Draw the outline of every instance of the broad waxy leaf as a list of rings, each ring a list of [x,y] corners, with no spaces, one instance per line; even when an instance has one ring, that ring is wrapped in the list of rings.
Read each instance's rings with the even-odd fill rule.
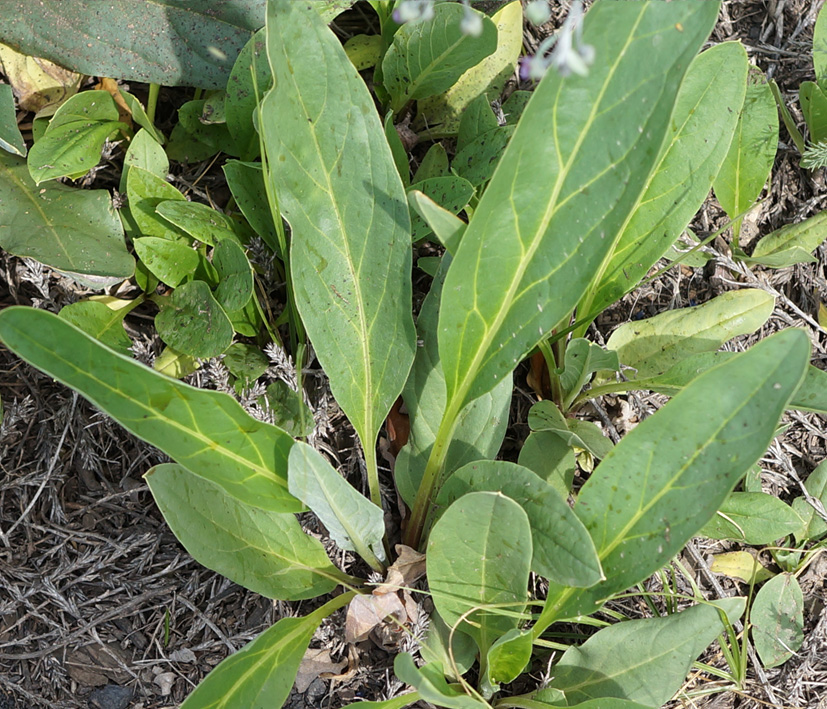
[[[81,92],[71,97],[57,110],[44,133],[31,148],[28,158],[29,172],[36,183],[63,177],[77,178],[87,173],[98,164],[105,141],[116,136],[119,131],[128,131],[127,126],[119,121],[118,109],[110,93],[102,90]]]
[[[467,493],[483,491],[500,492],[518,503],[527,514],[531,528],[533,552],[531,570],[542,576],[570,586],[588,587],[603,579],[602,572],[593,543],[587,531],[563,497],[534,472],[514,463],[486,460],[464,465],[444,482],[437,498],[437,505],[446,507]]]
[[[385,556],[382,544],[384,532],[384,514],[382,509],[374,504],[355,489],[314,449],[306,443],[299,441],[293,445],[289,455],[288,482],[290,492],[308,506],[326,527],[332,539],[341,549],[356,552],[369,562],[374,556],[381,561]]]
[[[216,357],[224,352],[231,344],[233,337],[233,327],[223,308],[215,299],[209,287],[204,281],[194,280],[183,284],[162,302],[160,312],[156,315],[155,324],[158,333],[164,341],[179,352],[200,358]]]
[[[458,175],[464,178],[476,187],[483,185],[491,178],[515,130],[514,126],[505,125],[496,127],[479,136],[457,153],[452,164],[453,168]]]
[[[246,382],[254,381],[266,371],[269,365],[269,359],[257,346],[243,343],[235,343],[229,347],[222,361],[223,365],[229,370],[232,375]]]
[[[563,439],[569,446],[587,451],[599,459],[604,458],[612,448],[612,443],[594,423],[565,417],[553,402],[545,400],[533,405],[529,411],[528,422],[531,429],[536,432],[552,432]]]
[[[428,150],[416,171],[412,180],[414,184],[430,178],[446,176],[449,172],[449,160],[445,149],[442,143],[434,143]]]
[[[215,298],[227,312],[238,311],[245,307],[252,297],[254,288],[252,267],[243,248],[234,239],[221,239],[213,251],[212,262],[218,273],[220,280],[215,292]]]
[[[714,555],[710,568],[713,573],[722,574],[739,580],[748,585],[760,584],[776,575],[760,563],[756,556],[747,551],[740,551],[728,552]]]
[[[0,148],[17,155],[24,157],[28,151],[17,123],[13,91],[11,86],[3,83],[0,87]]]
[[[252,419],[231,396],[213,391],[201,390],[176,382],[128,358],[116,354],[73,326],[49,312],[21,307],[10,307],[0,312],[0,338],[10,350],[62,383],[75,389],[131,432],[155,446],[194,473],[219,485],[229,494],[250,505],[274,512],[295,512],[303,510],[302,504],[287,492],[287,457],[294,440],[278,428]]]
[[[810,254],[827,239],[827,213],[821,212],[801,222],[789,225],[775,231],[761,239],[756,246],[751,257],[746,261],[774,267],[785,267],[795,263],[812,262],[817,260]]]
[[[226,493],[221,487],[194,474],[182,466],[174,464],[161,464],[152,469],[144,475],[156,502],[171,530],[191,555],[201,564],[223,575],[246,588],[272,599],[293,600],[312,598],[331,592],[340,582],[352,580],[331,563],[320,541],[306,534],[293,514],[269,512],[242,502]]]
[[[585,315],[599,312],[635,287],[681,233],[708,195],[712,183],[727,153],[744,99],[748,66],[747,54],[739,42],[725,42],[705,51],[693,60],[679,89],[667,137],[658,166],[650,178],[643,196],[605,267],[595,293],[586,294],[579,312]]]
[[[421,137],[435,138],[456,133],[465,110],[473,100],[482,95],[489,101],[499,99],[507,79],[513,73],[522,49],[523,22],[521,2],[509,2],[490,17],[497,29],[497,49],[463,74],[444,93],[419,101],[415,126]]]
[[[514,629],[509,631],[495,642],[488,651],[487,663],[488,667],[488,677],[486,678],[491,690],[496,691],[500,683],[509,683],[515,680],[523,671],[530,661],[533,647],[533,637],[530,630],[522,630]]]
[[[190,204],[180,192],[163,178],[137,166],[133,166],[128,169],[127,180],[127,192],[130,214],[139,231],[139,235],[156,237],[173,240],[184,240],[184,233],[176,228],[167,220],[158,215],[155,210],[160,204],[169,201],[178,201]]]
[[[419,697],[438,706],[448,709],[486,709],[489,705],[449,685],[445,679],[442,665],[438,663],[429,663],[421,667],[417,667],[409,653],[401,653],[395,656],[394,665],[394,673],[399,679],[416,688]]]
[[[405,195],[369,91],[345,54],[340,43],[319,18],[300,3],[277,0],[269,4],[267,49],[275,84],[262,103],[262,124],[271,180],[292,230],[290,264],[296,303],[317,356],[330,380],[332,393],[358,433],[365,450],[372,451],[378,431],[405,381],[414,358],[415,333],[411,311],[411,274],[410,223]]]
[[[523,466],[533,471],[543,479],[563,498],[567,499],[571,491],[576,465],[574,450],[562,436],[550,431],[538,431],[530,433],[520,450],[518,462]]]
[[[715,539],[732,539],[752,545],[770,544],[786,536],[800,531],[804,525],[804,520],[788,505],[775,496],[760,492],[734,492],[729,495],[713,518],[700,530],[699,534]]]
[[[782,412],[801,381],[809,356],[809,341],[802,331],[790,329],[770,337],[701,376],[659,411],[628,433],[600,464],[579,493],[575,511],[594,540],[606,580],[588,589],[571,589],[551,583],[546,604],[534,632],[541,632],[556,618],[592,613],[611,595],[637,583],[666,563],[714,514],[739,479],[766,450]]]
[[[487,96],[481,94],[471,101],[463,112],[460,120],[456,143],[456,151],[459,153],[481,135],[497,128],[499,124]]]
[[[560,377],[560,383],[565,394],[576,394],[586,384],[593,373],[602,370],[612,370],[617,372],[620,368],[617,353],[611,350],[607,350],[583,338],[575,338],[567,344],[565,354],[564,369]]]
[[[395,113],[400,111],[409,101],[433,96],[449,89],[464,72],[495,51],[497,47],[497,29],[493,22],[482,13],[478,13],[482,24],[482,33],[477,38],[462,32],[461,22],[466,9],[454,3],[442,3],[435,6],[433,18],[426,22],[411,22],[404,25],[394,34],[393,41],[382,62],[383,87],[391,95],[391,108]]]
[[[65,306],[60,310],[59,316],[93,337],[117,352],[127,357],[131,356],[130,347],[132,343],[123,326],[124,317],[132,308],[111,309],[103,303],[86,300]]]
[[[756,651],[765,667],[770,668],[779,666],[789,659],[801,648],[804,639],[803,630],[803,619],[804,601],[801,588],[795,576],[790,574],[780,574],[767,582],[756,594],[750,614],[750,620],[752,627],[752,636]]]
[[[745,598],[731,598],[717,601],[711,605],[697,605],[685,611],[662,617],[622,621],[599,631],[580,646],[568,649],[555,666],[551,686],[565,692],[569,707],[591,699],[616,698],[637,702],[648,707],[661,707],[681,687],[694,660],[724,629],[721,619],[721,611],[725,612],[730,623],[736,622],[745,609]]]
[[[416,190],[424,194],[452,215],[458,214],[469,202],[474,194],[474,186],[464,178],[453,176],[448,176],[431,178],[411,185],[410,190]],[[412,213],[412,240],[416,242],[428,236],[432,231],[427,221],[416,213]]]
[[[774,297],[759,288],[727,292],[701,305],[664,312],[645,320],[626,323],[617,329],[608,340],[607,348],[616,352],[622,363],[637,370],[636,378],[650,377],[664,372],[683,359],[695,354],[716,350],[725,342],[738,335],[752,333],[764,324],[771,314],[774,306]]]
[[[410,434],[408,444],[404,446],[397,457],[394,474],[399,494],[412,507],[437,433],[437,428],[445,410],[446,400],[444,379],[440,363],[436,333],[439,301],[445,270],[450,262],[450,256],[446,254],[441,267],[422,306],[417,323],[417,333],[423,345],[417,349],[415,361],[402,395],[410,416]],[[507,425],[512,393],[511,377],[505,379],[494,389],[466,405],[460,414],[447,451],[445,469],[450,472],[467,463],[494,457],[500,449]]]
[[[120,221],[113,207],[109,193],[104,190],[81,190],[60,184],[48,184],[37,188],[29,174],[25,160],[1,151],[0,156],[0,247],[18,257],[29,257],[60,271],[106,278],[105,286],[128,278],[133,274],[135,262],[127,250]]]
[[[230,160],[225,163],[223,170],[233,196],[240,210],[251,226],[267,245],[278,255],[280,254],[279,237],[267,201],[263,171],[260,163],[247,163],[234,160]]]
[[[223,240],[240,241],[234,229],[234,223],[229,217],[204,204],[184,200],[174,199],[167,201],[161,201],[155,208],[155,212],[193,238],[209,245],[216,246]]]
[[[427,195],[413,188],[408,194],[408,199],[411,206],[428,225],[438,240],[450,254],[454,254],[467,224],[435,202]]]
[[[655,164],[682,75],[716,20],[719,3],[631,3],[597,2],[584,19],[583,41],[593,46],[600,59],[586,76],[561,77],[550,71],[537,88],[464,235],[446,280],[441,307],[439,342],[451,411],[489,390],[511,372],[518,362],[569,313],[583,293],[632,212]]]
[[[382,35],[373,35],[359,34],[351,37],[344,43],[344,48],[347,55],[358,71],[362,71],[375,66],[380,61],[383,51]]]
[[[177,379],[181,379],[195,372],[201,367],[198,359],[175,351],[172,347],[166,346],[158,356],[153,363],[153,370],[172,378]]]
[[[368,701],[358,701],[345,705],[344,709],[403,709],[413,704],[421,699],[421,695],[416,691],[412,691],[397,696],[391,699],[386,700]]]
[[[131,140],[124,157],[124,162],[119,185],[119,192],[127,193],[127,185],[128,173],[132,166],[141,168],[162,179],[169,173],[169,161],[163,147],[144,129],[140,129]],[[122,214],[129,212],[125,209]]]
[[[145,267],[164,284],[174,288],[178,286],[195,272],[199,262],[199,258],[197,253],[190,244],[157,237],[141,237],[133,239],[133,244],[136,253]]]
[[[447,625],[456,627],[474,638],[483,656],[495,640],[518,625],[518,615],[525,607],[532,551],[532,535],[528,517],[518,503],[500,493],[490,492],[471,492],[454,502],[443,514],[433,527],[428,540],[426,559],[428,581],[435,607]]]
[[[251,38],[241,51],[231,71],[227,84],[225,106],[227,127],[235,144],[235,151],[243,161],[253,160],[259,155],[260,149],[259,134],[254,125],[253,117],[258,105],[260,97],[270,88],[272,77],[265,50],[265,33],[263,28]],[[255,71],[255,82],[252,76]]]
[[[249,644],[220,663],[195,690],[182,705],[181,709],[271,709],[281,707],[289,695],[303,657],[314,634],[324,618],[350,601],[354,594],[345,592],[305,617],[291,617],[283,618]]]
[[[743,106],[729,150],[713,183],[716,198],[729,217],[733,219],[748,209],[759,196],[769,176],[777,150],[779,125],[778,110],[768,83],[748,85]],[[740,219],[734,225],[736,236],[740,226]]]
[[[420,647],[420,655],[426,663],[438,663],[443,666],[446,677],[456,681],[458,675],[462,675],[473,666],[478,651],[474,640],[468,635],[458,629],[451,635],[450,629],[435,611],[430,617],[427,632]]]

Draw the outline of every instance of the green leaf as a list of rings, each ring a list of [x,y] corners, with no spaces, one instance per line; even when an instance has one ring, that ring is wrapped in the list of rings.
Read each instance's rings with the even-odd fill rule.
[[[233,334],[232,324],[223,309],[213,296],[208,285],[202,281],[195,280],[185,283],[179,287],[161,303],[161,309],[155,319],[156,329],[163,340],[179,352],[200,358],[216,357],[224,352],[232,342]]]
[[[499,99],[506,82],[513,73],[522,49],[523,29],[521,4],[515,1],[509,3],[496,12],[491,18],[497,29],[497,47],[495,51],[463,74],[442,94],[425,99],[418,103],[415,127],[421,138],[433,138],[456,133],[465,110],[476,97],[484,95],[487,101]]]
[[[779,666],[788,660],[801,648],[804,639],[803,630],[803,617],[804,601],[801,587],[793,574],[780,574],[767,582],[756,594],[750,614],[750,622],[752,626],[752,638],[757,652],[765,667],[770,668]]]
[[[439,342],[451,412],[492,388],[568,314],[580,298],[632,212],[656,161],[658,148],[669,127],[672,108],[681,77],[716,20],[718,3],[630,3],[596,2],[583,22],[583,41],[593,46],[601,60],[591,68],[588,77],[564,77],[550,71],[538,86],[467,229],[446,280],[441,307]],[[481,268],[487,278],[477,278]]]
[[[358,71],[362,71],[377,65],[381,59],[383,51],[382,35],[374,35],[358,34],[349,38],[344,44],[344,48],[348,57]]]
[[[169,172],[169,161],[163,147],[144,129],[140,129],[131,141],[124,157],[124,163],[119,185],[119,191],[127,193],[127,186],[128,172],[133,167],[139,167],[149,172],[163,180]],[[125,209],[122,214],[129,211]]]
[[[619,327],[607,341],[608,349],[616,351],[621,362],[637,371],[636,378],[647,378],[664,372],[682,360],[692,355],[716,350],[725,342],[736,336],[752,333],[764,324],[772,313],[774,298],[765,291],[757,289],[743,289],[724,293],[702,305],[668,311],[644,320],[627,323]]]
[[[412,506],[424,473],[425,467],[436,438],[438,422],[442,418],[446,405],[445,384],[440,363],[436,332],[439,302],[445,272],[451,257],[446,255],[420,311],[417,323],[417,334],[423,345],[418,348],[412,370],[402,394],[410,419],[410,434],[408,444],[401,449],[397,458],[394,473],[398,491],[405,501]],[[512,382],[509,376],[493,390],[470,402],[459,415],[446,455],[446,471],[453,471],[467,463],[494,457],[500,449],[506,430],[512,394]]]
[[[281,706],[288,697],[301,662],[312,638],[323,619],[352,599],[353,593],[345,593],[335,598],[305,617],[284,617],[249,644],[224,660],[214,668],[182,705],[180,709],[273,709]]]
[[[797,535],[797,540],[817,540],[827,534],[827,522],[817,513],[812,505],[803,497],[797,497],[793,502],[793,508],[805,522],[805,529]],[[809,494],[823,505],[827,505],[827,462],[822,462],[806,479],[804,486]]]
[[[523,112],[531,97],[533,92],[524,90],[516,90],[509,97],[502,105],[503,114],[505,115],[507,125],[516,125],[521,117]]]
[[[408,154],[397,131],[393,121],[393,112],[389,111],[386,116],[384,122],[384,131],[398,172],[404,187],[407,188],[410,184],[410,171]]]
[[[243,161],[250,161],[259,156],[260,148],[259,135],[254,125],[253,116],[257,109],[260,97],[270,88],[272,77],[265,50],[265,31],[260,29],[247,43],[240,52],[230,73],[227,83],[225,105],[227,126],[235,145],[235,151]]]
[[[474,186],[465,179],[455,176],[444,176],[431,178],[414,184],[410,187],[410,191],[417,191],[423,194],[452,215],[458,214],[469,202],[474,194]],[[412,241],[417,242],[433,232],[428,222],[415,211],[411,214],[412,232]]]
[[[269,361],[266,355],[257,346],[243,343],[235,343],[228,348],[222,362],[232,375],[246,383],[254,381],[266,371],[269,365]]]
[[[229,159],[223,166],[224,173],[233,196],[241,212],[254,230],[273,251],[277,255],[281,256],[278,235],[274,221],[268,205],[262,167],[260,163],[247,163]]]
[[[59,312],[59,316],[98,340],[115,351],[127,357],[131,356],[130,348],[133,343],[123,328],[123,319],[131,308],[116,310],[111,309],[103,303],[86,300],[77,302],[63,307]]]
[[[371,701],[359,701],[344,705],[343,709],[403,709],[418,701],[421,697],[420,692],[412,691],[387,700]]]
[[[200,365],[199,361],[191,356],[176,352],[172,347],[165,346],[162,352],[153,362],[153,369],[162,374],[177,379],[181,379],[193,373],[199,369]]]
[[[207,160],[214,156],[219,150],[212,145],[205,143],[195,136],[189,133],[180,121],[173,126],[166,148],[168,156],[172,161],[191,164]]]
[[[212,124],[205,121],[205,112],[209,110],[207,99],[190,100],[178,109],[179,125],[185,130],[189,137],[208,147],[215,153],[222,151],[232,154],[234,150],[234,143],[226,124]],[[172,140],[168,150],[168,153],[172,147]],[[170,151],[170,158],[175,159],[173,155]]]
[[[678,92],[670,126],[658,166],[649,179],[644,195],[623,232],[599,280],[596,292],[587,294],[579,310],[585,315],[599,312],[634,288],[679,236],[704,201],[727,153],[744,99],[748,66],[746,53],[740,43],[726,41],[702,53],[692,61]]]
[[[514,126],[505,125],[496,127],[477,137],[455,155],[452,165],[456,174],[464,178],[476,187],[483,185],[491,178],[515,130]]]
[[[748,86],[743,106],[729,150],[713,183],[716,198],[731,220],[750,208],[761,192],[769,176],[777,151],[779,124],[778,112],[772,92],[767,82]],[[742,220],[738,219],[734,225],[736,237]]]
[[[466,146],[471,144],[475,139],[489,131],[497,128],[499,124],[486,95],[481,94],[470,102],[462,114],[460,119],[456,146],[457,152],[461,152]]]
[[[313,432],[315,425],[313,415],[300,393],[293,390],[283,381],[277,381],[268,385],[266,393],[267,402],[273,417],[274,424],[280,427],[294,437],[307,437]]]
[[[135,262],[126,248],[122,226],[106,190],[81,190],[58,184],[51,184],[37,187],[30,177],[25,160],[0,151],[0,247],[16,256],[32,258],[48,266],[67,273],[105,278],[104,286],[120,282],[134,274]]]
[[[531,470],[543,479],[563,498],[567,499],[571,491],[576,465],[574,450],[561,435],[548,431],[531,432],[520,450],[518,461],[521,465]]]
[[[304,442],[298,441],[292,447],[289,457],[288,481],[290,492],[308,506],[326,527],[332,539],[341,549],[356,552],[372,566],[376,559],[382,561],[385,557],[382,541],[384,534],[384,512],[361,494],[342,477],[321,454]]]
[[[57,109],[44,134],[31,148],[28,158],[29,172],[37,184],[61,177],[77,178],[89,172],[100,161],[102,148],[106,140],[112,138],[120,131],[128,131],[127,125],[120,123],[117,107],[111,94],[106,91],[98,90],[79,93],[71,97]]]
[[[446,507],[467,493],[485,491],[500,492],[515,501],[527,514],[531,529],[533,553],[530,570],[542,576],[569,586],[588,587],[604,579],[593,541],[564,498],[535,473],[519,465],[503,461],[480,461],[465,465],[450,476],[443,485],[437,498],[437,505]]]
[[[434,604],[441,617],[451,627],[457,627],[473,637],[483,657],[494,641],[518,625],[519,615],[525,607],[532,550],[532,535],[528,517],[518,503],[499,493],[489,492],[471,492],[453,503],[432,528],[428,541],[426,559],[428,580]]]
[[[604,697],[599,699],[578,703],[575,705],[561,704],[556,702],[552,704],[541,703],[536,707],[529,707],[526,709],[544,709],[550,706],[565,706],[569,709],[652,709],[651,705],[646,705],[622,699]],[[553,688],[546,688],[534,696],[539,696],[544,692],[552,692]]]
[[[12,87],[3,83],[0,87],[0,148],[22,157],[26,157],[27,149],[17,123],[14,98]]]
[[[148,270],[162,282],[171,287],[175,288],[194,273],[198,265],[199,260],[197,252],[189,244],[158,237],[142,237],[133,239],[133,245],[137,255]]]
[[[129,168],[127,176],[127,193],[130,213],[139,231],[139,235],[157,237],[172,240],[183,240],[183,232],[171,226],[169,222],[156,213],[156,209],[161,203],[172,200],[186,202],[185,197],[174,187],[159,176],[136,165]]]
[[[487,658],[488,672],[487,681],[495,692],[499,684],[507,684],[518,678],[530,661],[533,647],[531,630],[524,630],[512,629],[496,641],[489,650]]]
[[[659,707],[668,701],[684,682],[694,660],[724,629],[720,612],[725,613],[730,623],[735,622],[745,610],[745,598],[729,598],[707,605],[697,605],[685,611],[662,617],[624,621],[598,631],[580,646],[569,648],[555,666],[551,686],[564,691],[570,706],[593,699],[612,698],[625,699],[650,707]]]
[[[212,262],[219,275],[220,280],[215,291],[215,297],[218,302],[227,312],[238,311],[245,307],[252,297],[254,288],[252,267],[243,248],[234,240],[227,238],[219,241],[213,252]]]
[[[745,259],[747,263],[755,263],[772,267],[781,268],[798,263],[814,262],[817,260],[810,254],[827,239],[827,212],[821,212],[799,223],[786,226],[769,234],[759,241],[749,259]]]
[[[426,22],[406,23],[396,33],[382,63],[383,86],[391,97],[391,109],[397,114],[409,101],[428,97],[448,90],[464,72],[495,51],[497,47],[497,29],[493,22],[482,13],[478,13],[482,24],[482,33],[477,37],[464,34],[461,28],[461,22],[466,9],[454,3],[442,3],[435,6],[433,19]]]
[[[570,447],[585,450],[600,459],[604,458],[612,448],[612,443],[593,423],[566,418],[554,403],[546,400],[538,402],[531,407],[528,416],[528,423],[532,431],[543,431],[552,432],[563,439]]]
[[[215,209],[204,204],[175,199],[158,203],[155,212],[193,238],[204,243],[215,246],[226,240],[238,242],[239,238],[234,229],[233,221],[228,217]]]
[[[459,630],[452,632],[441,618],[437,612],[433,612],[430,617],[427,632],[420,647],[420,654],[425,663],[440,663],[444,669],[446,677],[456,680],[472,667],[476,659],[477,649],[475,642],[470,636]]]
[[[790,534],[800,532],[804,525],[802,518],[788,505],[779,499],[766,493],[744,492],[734,492],[729,495],[713,518],[700,530],[699,534],[714,539],[732,539],[752,545],[770,544]]]
[[[0,337],[10,350],[62,383],[75,389],[132,433],[152,444],[194,473],[221,486],[227,493],[248,504],[275,512],[298,512],[303,506],[287,492],[287,457],[294,440],[279,429],[253,419],[228,395],[214,391],[200,390],[169,379],[130,359],[113,353],[95,340],[49,312],[21,307],[9,307],[0,312]]]
[[[820,10],[813,31],[813,38],[812,55],[815,74],[818,81],[822,82],[827,75],[827,13]]]
[[[271,599],[294,600],[312,598],[331,592],[340,582],[352,580],[331,563],[320,541],[306,534],[293,514],[269,512],[242,502],[226,493],[221,487],[194,474],[182,466],[174,464],[161,464],[146,472],[145,479],[169,527],[186,549],[200,564],[221,574],[244,587]]]
[[[749,585],[760,584],[774,576],[774,572],[770,571],[759,562],[755,555],[746,550],[715,554],[709,568],[713,573],[726,575]]]
[[[394,660],[394,672],[399,679],[417,689],[417,693],[421,699],[449,709],[487,709],[489,705],[449,685],[444,678],[442,666],[438,663],[429,663],[420,668],[415,665],[412,656],[408,653],[399,653]]]
[[[338,39],[303,3],[276,0],[269,4],[267,47],[275,84],[262,102],[262,123],[271,181],[292,231],[290,266],[297,306],[318,358],[328,376],[334,396],[356,430],[366,452],[372,457],[377,433],[405,381],[414,358],[415,333],[411,312],[411,256],[408,208],[403,189],[367,87],[346,56]]]
[[[133,122],[152,137],[159,145],[163,145],[165,138],[162,132],[157,129],[147,115],[144,107],[136,97],[119,87],[118,92],[123,99],[132,117]]]
[[[547,601],[536,627],[543,630],[553,619],[594,612],[608,597],[642,580],[662,566],[712,517],[739,479],[759,459],[774,436],[777,422],[802,378],[809,355],[809,342],[803,331],[789,329],[765,339],[746,352],[705,373],[660,410],[629,432],[596,469],[579,493],[575,511],[594,539],[606,580],[589,589],[577,590],[551,584]]]
[[[466,227],[466,223],[442,207],[425,194],[414,189],[408,192],[408,200],[411,206],[428,225],[439,241],[450,254],[454,254]]]
[[[448,174],[449,170],[449,162],[446,151],[442,143],[434,143],[427,151],[415,173],[412,181],[414,184],[435,177],[442,177]]]
[[[577,394],[588,381],[591,374],[601,370],[619,371],[620,367],[617,352],[605,349],[583,338],[575,338],[568,343],[566,347],[563,372],[560,376],[560,383],[565,394]]]
[[[799,101],[805,121],[809,130],[809,139],[811,143],[818,143],[827,139],[827,96],[819,85],[813,82],[806,81],[799,86]]]

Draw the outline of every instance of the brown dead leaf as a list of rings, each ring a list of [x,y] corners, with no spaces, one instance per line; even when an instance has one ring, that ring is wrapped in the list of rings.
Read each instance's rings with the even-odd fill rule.
[[[35,112],[42,116],[51,116],[61,104],[78,91],[83,76],[44,59],[28,56],[17,51],[6,45],[0,44],[0,61],[3,71],[17,98],[19,107],[24,110]]]
[[[399,558],[388,568],[386,578],[384,583],[376,587],[373,593],[377,595],[398,591],[401,587],[409,587],[425,574],[425,555],[405,545],[399,544],[395,548]]]
[[[349,605],[345,625],[346,640],[350,643],[356,643],[365,640],[373,629],[383,624],[386,618],[390,617],[394,618],[394,623],[405,623],[407,619],[407,613],[403,604],[396,593],[385,593],[378,595],[359,595],[353,598]]]
[[[132,129],[132,114],[125,100],[121,94],[117,83],[114,79],[108,78],[101,78],[99,82],[94,88],[97,90],[103,90],[109,92],[116,104],[119,116],[119,121],[124,123]]]
[[[323,678],[340,673],[344,667],[348,664],[346,660],[335,662],[331,661],[329,650],[321,648],[306,650],[299,667],[295,682],[295,688],[297,692],[302,693],[306,692],[312,682],[319,677]]]
[[[551,399],[551,391],[550,378],[545,359],[542,353],[538,351],[533,354],[530,359],[530,369],[526,377],[526,382],[540,399]]]
[[[407,444],[410,433],[410,425],[408,413],[403,413],[404,404],[401,397],[396,400],[389,413],[386,420],[386,427],[391,453],[395,459],[402,447]]]

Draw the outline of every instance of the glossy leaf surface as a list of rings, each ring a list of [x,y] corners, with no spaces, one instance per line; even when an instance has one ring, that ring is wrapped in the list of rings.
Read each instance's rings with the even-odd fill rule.
[[[60,271],[110,278],[113,284],[131,276],[134,271],[134,260],[127,250],[120,221],[113,207],[109,193],[104,190],[80,190],[59,184],[49,184],[37,187],[31,178],[24,160],[4,152],[0,153],[0,247],[16,256],[32,258]]]
[[[425,98],[448,90],[464,72],[495,51],[497,44],[497,28],[489,18],[479,13],[483,31],[478,38],[462,32],[461,23],[465,9],[454,3],[444,3],[434,6],[434,18],[426,22],[413,22],[403,25],[394,35],[392,44],[386,53],[382,65],[383,85],[391,97],[391,106],[395,113],[412,100]]]
[[[594,46],[600,59],[585,77],[562,77],[550,71],[538,86],[463,237],[443,292],[439,332],[439,346],[452,410],[492,388],[512,371],[518,362],[569,313],[584,292],[636,204],[657,159],[659,148],[668,127],[677,88],[689,63],[717,18],[718,3],[625,3],[601,2],[592,7],[583,23],[583,41]]]
[[[411,312],[411,274],[410,223],[406,198],[369,91],[345,54],[338,39],[304,4],[279,0],[269,4],[267,49],[275,84],[262,102],[262,122],[271,180],[292,230],[290,263],[297,306],[319,360],[330,380],[333,395],[358,432],[365,449],[371,449],[381,424],[401,390],[412,364],[416,337]]]
[[[176,382],[128,358],[118,355],[50,312],[13,306],[0,312],[0,337],[9,349],[62,383],[75,389],[134,434],[154,445],[191,471],[221,486],[227,493],[250,505],[277,512],[297,512],[304,508],[287,490],[287,457],[294,440],[277,428],[253,419],[228,395],[213,391],[201,390]]]
[[[582,591],[552,584],[537,628],[544,628],[555,618],[592,613],[611,595],[639,582],[664,564],[711,518],[743,474],[758,460],[775,434],[775,427],[789,400],[802,379],[809,355],[809,341],[803,332],[790,329],[767,338],[748,351],[705,373],[655,414],[630,431],[597,468],[579,493],[575,511],[593,538],[607,580]]]
[[[736,621],[745,610],[744,598],[729,598],[710,605],[698,605],[670,616],[624,621],[598,631],[579,647],[569,648],[555,666],[551,686],[563,690],[571,707],[577,702],[610,697],[638,702],[644,706],[659,707],[668,701],[681,686],[694,660],[724,630],[719,609],[723,610],[731,623]]]
[[[144,475],[156,502],[171,530],[187,550],[200,564],[219,573],[246,588],[272,599],[293,600],[313,598],[330,592],[347,577],[331,563],[320,541],[306,534],[293,514],[269,512],[242,502],[226,493],[221,487],[194,474],[182,466],[174,464],[163,464],[153,468]]]

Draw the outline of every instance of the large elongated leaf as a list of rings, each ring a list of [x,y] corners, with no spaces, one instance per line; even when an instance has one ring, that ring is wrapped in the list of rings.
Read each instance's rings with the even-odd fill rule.
[[[381,508],[375,505],[355,489],[316,451],[306,443],[296,441],[290,453],[288,480],[290,491],[316,514],[328,530],[332,538],[341,549],[358,552],[364,559],[371,561],[374,556],[380,560],[385,558],[382,542],[384,532],[384,514]]]
[[[701,305],[664,312],[645,320],[627,323],[618,328],[609,339],[606,348],[616,352],[622,364],[636,369],[636,376],[642,378],[662,373],[685,358],[698,353],[713,351],[735,336],[753,332],[763,325],[771,315],[775,297],[760,289],[744,289],[725,293]]]
[[[587,294],[582,310],[583,315],[600,311],[632,289],[674,242],[705,199],[728,150],[744,98],[748,65],[746,53],[740,43],[728,42],[716,46],[696,57],[690,66],[678,93],[667,139],[660,161],[633,216],[623,232],[594,294]]]
[[[572,76],[565,79],[550,71],[537,88],[466,231],[446,280],[440,314],[439,343],[451,409],[458,410],[461,405],[489,390],[511,372],[517,363],[572,310],[611,248],[637,202],[656,161],[669,121],[680,79],[717,18],[718,3],[631,3],[597,2],[584,19],[583,40],[594,47],[599,58],[586,77]]]
[[[307,616],[283,618],[242,649],[221,662],[196,689],[180,707],[183,709],[278,709],[288,697],[303,657],[314,634],[323,619],[350,601],[354,593],[345,593],[335,598]]]
[[[448,90],[466,71],[495,51],[497,47],[497,28],[489,18],[479,13],[482,29],[480,36],[474,36],[464,33],[461,26],[463,15],[467,10],[454,3],[443,3],[435,6],[433,18],[427,22],[407,23],[395,33],[392,43],[383,60],[382,69],[384,87],[391,96],[391,107],[396,113],[410,100],[425,98]]]
[[[38,188],[30,177],[25,160],[1,151],[0,156],[0,247],[17,256],[33,258],[58,270],[92,276],[110,277],[114,283],[127,278],[134,272],[134,261],[127,251],[122,228],[107,190],[80,190],[59,184],[49,184]]]
[[[410,222],[406,198],[369,91],[342,49],[340,42],[305,4],[278,0],[269,4],[267,48],[275,85],[262,102],[262,126],[272,182],[292,231],[290,263],[297,306],[321,364],[328,375],[335,398],[354,425],[366,450],[372,450],[379,427],[401,390],[414,358],[415,334],[411,311],[411,275]]]
[[[777,422],[803,377],[809,354],[809,341],[801,330],[787,330],[771,337],[698,378],[668,404],[629,433],[601,463],[580,492],[575,511],[593,538],[607,580],[583,591],[551,584],[547,601],[536,627],[540,633],[554,618],[591,613],[612,595],[647,577],[667,561],[713,516],[740,477],[763,453],[775,433]]]
[[[224,492],[223,488],[192,473],[181,465],[165,464],[153,468],[144,476],[157,504],[174,534],[188,551],[198,562],[249,589],[270,598],[288,600],[312,598],[332,591],[339,583],[352,580],[331,563],[321,543],[304,532],[294,514],[269,512],[242,502]]]
[[[159,448],[192,472],[221,486],[225,492],[252,506],[276,512],[299,512],[304,508],[287,490],[287,457],[294,440],[276,427],[253,419],[228,395],[214,391],[200,390],[170,379],[126,357],[116,354],[62,319],[46,311],[12,306],[0,312],[0,338],[10,350],[59,381],[77,390],[131,432]]]
[[[429,537],[426,559],[428,580],[434,603],[440,615],[449,626],[456,626],[474,638],[484,657],[494,640],[518,626],[518,615],[525,607],[528,579],[532,554],[532,538],[528,517],[519,504],[502,494],[491,492],[470,492],[452,504],[434,526]]]
[[[719,608],[725,612],[730,623],[735,622],[745,610],[745,598],[729,598],[717,602],[713,605],[699,605],[669,616],[621,622],[600,631],[588,639],[583,645],[568,649],[554,668],[554,678],[550,686],[564,691],[570,706],[592,699],[615,698],[630,700],[651,707],[659,707],[669,700],[683,683],[694,659],[723,631]]]

